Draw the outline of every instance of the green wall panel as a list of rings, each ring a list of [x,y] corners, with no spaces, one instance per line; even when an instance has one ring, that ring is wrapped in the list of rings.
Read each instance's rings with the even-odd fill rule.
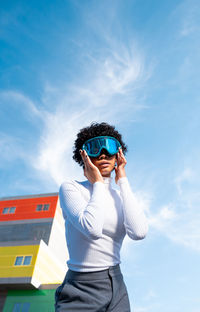
[[[22,312],[23,310],[22,308],[24,303],[30,303],[30,307],[27,312],[53,312],[55,311],[54,306],[54,298],[55,290],[11,290],[13,291],[8,291],[8,293],[4,307],[3,312],[13,312],[14,307],[18,302],[20,305],[20,310],[18,311]]]

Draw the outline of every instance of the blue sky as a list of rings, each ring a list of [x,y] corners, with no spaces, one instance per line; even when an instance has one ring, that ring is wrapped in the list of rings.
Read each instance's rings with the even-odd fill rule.
[[[127,174],[131,184],[148,215],[150,226],[149,234],[144,241],[134,242],[127,239],[122,250],[122,266],[130,296],[133,312],[200,312],[199,286],[200,272],[200,184],[199,180],[200,170],[199,122],[200,112],[200,65],[200,5],[198,0],[173,1],[145,0],[98,0],[35,1],[1,1],[0,20],[0,192],[0,197],[28,194],[34,194],[58,191],[59,184],[67,177],[83,180],[83,175],[78,165],[71,158],[73,142],[78,130],[94,121],[106,121],[115,125],[122,134],[129,148],[127,156]]]

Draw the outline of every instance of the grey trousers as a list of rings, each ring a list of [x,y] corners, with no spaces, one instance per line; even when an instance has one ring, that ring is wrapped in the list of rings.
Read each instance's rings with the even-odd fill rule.
[[[76,272],[69,270],[63,282],[57,289],[55,295],[55,311],[58,312],[124,312],[130,312],[130,307],[129,300],[126,287],[120,269],[119,264],[106,270],[95,272]]]

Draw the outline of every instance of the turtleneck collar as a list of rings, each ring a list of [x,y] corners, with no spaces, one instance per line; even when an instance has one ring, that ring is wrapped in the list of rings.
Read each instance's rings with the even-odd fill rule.
[[[103,177],[104,183],[106,187],[111,188],[112,182],[112,177]]]
[[[106,188],[112,188],[112,182],[113,178],[111,177],[103,177],[104,184]],[[88,179],[87,182],[88,183],[91,185],[92,185],[90,181]]]

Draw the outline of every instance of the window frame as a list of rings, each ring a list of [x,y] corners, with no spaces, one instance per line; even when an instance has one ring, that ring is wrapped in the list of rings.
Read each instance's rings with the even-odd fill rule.
[[[27,266],[31,265],[32,259],[32,255],[27,255],[25,256],[24,257],[22,266],[23,264],[23,266]],[[30,262],[27,264],[25,264],[25,262],[26,258],[30,258]]]
[[[12,308],[12,312],[20,312],[21,310],[21,305],[22,303],[21,302],[18,302],[14,303],[14,304]]]
[[[43,204],[38,204],[36,207],[36,211],[39,212],[41,212],[43,209]]]
[[[19,267],[27,266],[31,266],[32,261],[33,257],[33,255],[19,255],[21,256],[16,256],[15,259],[14,263],[14,267],[18,267],[21,266]],[[28,264],[24,264],[26,258],[27,258],[30,257],[30,263]],[[17,258],[22,258],[22,259],[20,264],[16,264]]]
[[[31,303],[29,302],[16,302],[13,304],[12,311],[13,312],[28,312],[30,309]]]
[[[9,207],[4,207],[2,211],[2,213],[3,215],[14,214],[16,210],[16,206],[13,206]],[[14,212],[13,210],[14,208]]]
[[[14,266],[18,266],[16,267],[21,266],[22,266],[23,260],[24,257],[22,256],[16,256],[15,259]],[[18,261],[21,257],[21,261],[20,264],[17,264],[17,259]]]
[[[7,214],[9,214],[9,207],[4,207],[2,211],[3,216],[4,215]]]
[[[30,308],[31,303],[29,302],[24,302],[22,303],[21,312],[28,312]]]
[[[9,213],[12,214],[14,214],[16,210],[16,208],[17,207],[14,206],[10,207]],[[10,211],[13,210],[14,209],[14,211]]]
[[[36,209],[37,212],[40,212],[49,211],[50,205],[50,203],[47,203],[43,204],[37,204]]]
[[[43,211],[48,211],[50,206],[50,204],[43,204]]]

